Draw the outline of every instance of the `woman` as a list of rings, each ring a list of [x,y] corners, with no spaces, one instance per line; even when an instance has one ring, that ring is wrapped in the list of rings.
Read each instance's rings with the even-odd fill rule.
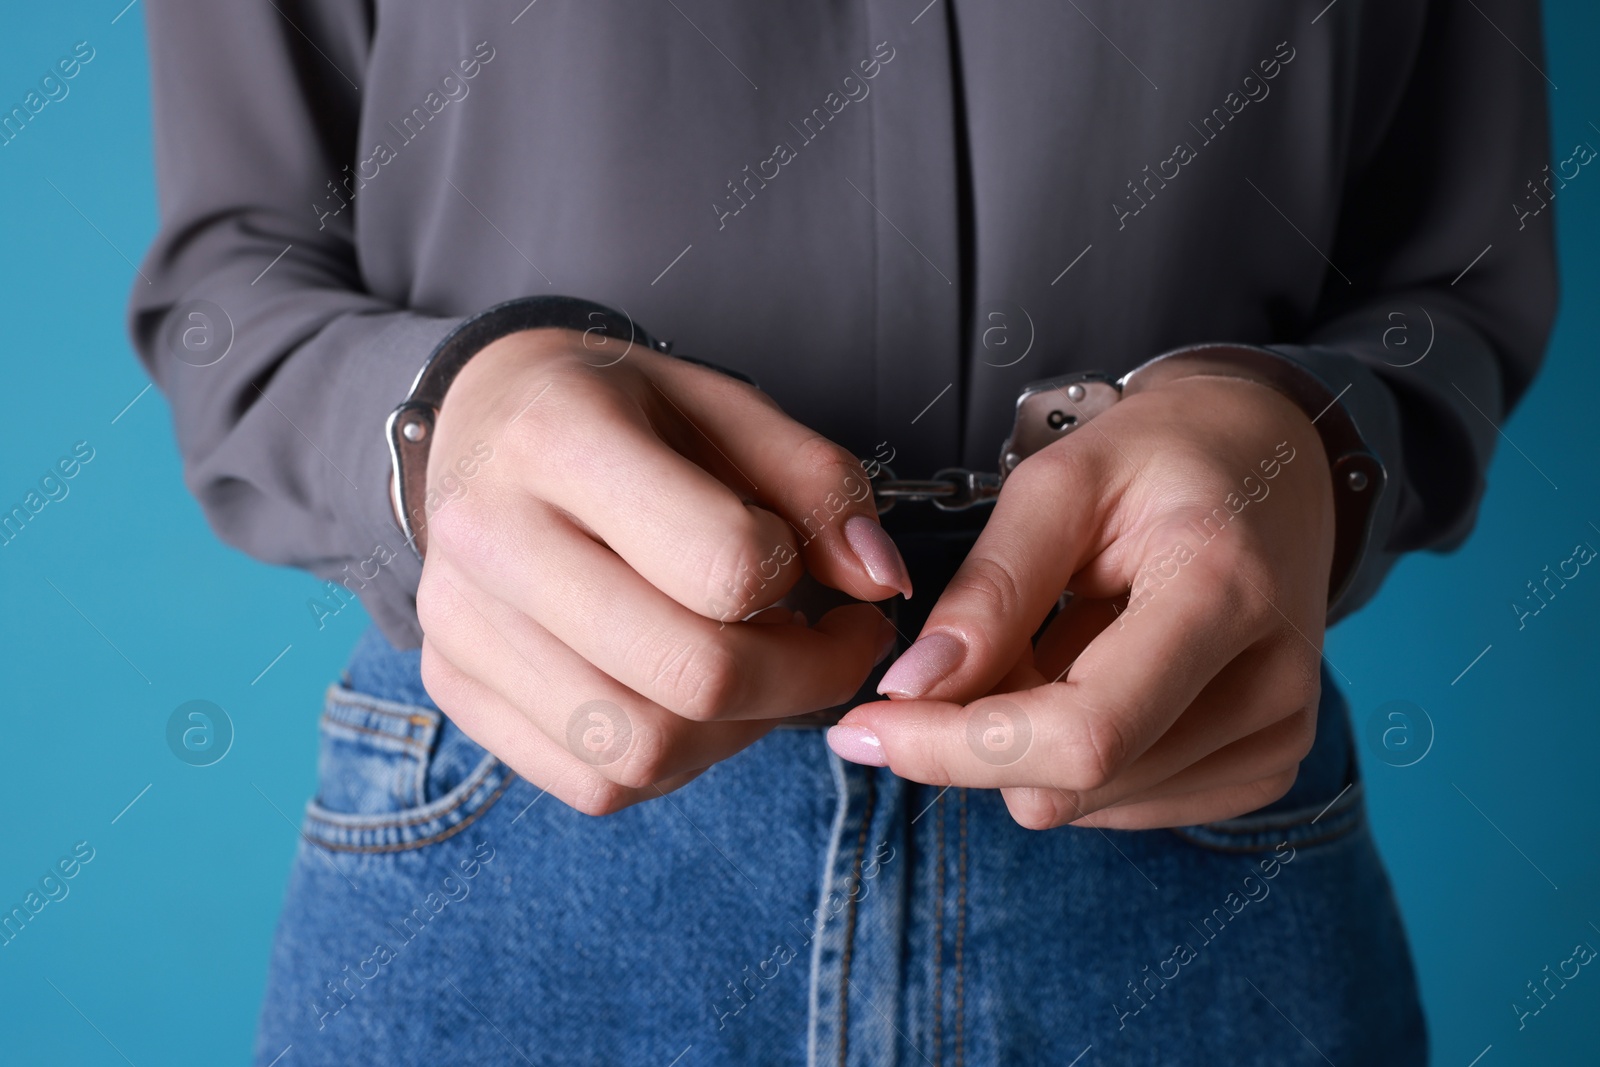
[[[1469,530],[1499,420],[1536,371],[1555,301],[1548,216],[1505,215],[1547,158],[1534,6],[1191,4],[1153,18],[1108,4],[830,3],[761,11],[728,2],[413,6],[325,0],[236,5],[154,0],[149,7],[164,221],[133,299],[132,329],[144,361],[172,401],[190,483],[221,536],[263,559],[306,567],[329,581],[308,626],[359,596],[376,621],[327,699],[320,774],[275,946],[256,1057],[304,1063],[1424,1063],[1426,1041],[1402,930],[1367,828],[1336,668],[1318,663],[1325,624],[1366,601],[1400,552],[1454,546]],[[996,502],[954,512],[890,500],[883,483],[952,469],[945,491],[1005,481]],[[1029,445],[1011,427],[1027,383],[1095,370],[1039,389]]]

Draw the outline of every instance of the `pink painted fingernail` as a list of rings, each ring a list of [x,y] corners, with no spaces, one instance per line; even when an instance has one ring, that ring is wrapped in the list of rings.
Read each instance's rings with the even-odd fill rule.
[[[967,648],[960,640],[948,634],[936,633],[919,638],[886,672],[877,690],[880,694],[914,698],[920,696],[954,672],[964,657]]]
[[[877,522],[865,516],[858,515],[848,519],[844,526],[845,539],[862,563],[871,578],[876,584],[898,591],[909,600],[912,590],[910,578],[900,553],[892,540]]]
[[[887,767],[889,762],[882,749],[881,742],[873,732],[863,727],[844,725],[837,725],[828,729],[826,736],[830,748],[842,759],[857,764],[876,767]]]

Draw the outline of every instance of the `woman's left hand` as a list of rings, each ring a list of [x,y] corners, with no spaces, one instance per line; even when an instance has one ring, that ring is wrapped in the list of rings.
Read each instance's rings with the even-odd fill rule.
[[[1024,461],[1008,478],[985,530],[934,608],[918,640],[890,669],[878,691],[891,699],[855,708],[828,735],[839,755],[927,784],[1001,789],[1013,818],[1030,829],[1074,824],[1138,830],[1210,822],[1256,810],[1287,793],[1314,739],[1334,531],[1331,469],[1313,422],[1291,401],[1268,386],[1234,378],[1199,376],[1170,381],[1125,398],[1076,432]],[[1033,638],[1064,589],[1075,594],[1034,646]]]

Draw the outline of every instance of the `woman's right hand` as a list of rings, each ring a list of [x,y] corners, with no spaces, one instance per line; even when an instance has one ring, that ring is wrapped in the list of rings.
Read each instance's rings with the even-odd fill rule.
[[[728,376],[633,345],[571,330],[541,328],[505,336],[474,355],[451,385],[439,413],[428,465],[429,500],[443,500],[426,518],[426,558],[416,602],[424,636],[421,673],[430,696],[465,732],[531,782],[582,812],[603,815],[677,787],[763,736],[780,719],[849,700],[894,642],[894,626],[870,603],[835,608],[811,627],[777,604],[804,572],[854,597],[873,602],[910,589],[903,561],[879,525],[865,474],[852,454],[787,417],[760,391]]]

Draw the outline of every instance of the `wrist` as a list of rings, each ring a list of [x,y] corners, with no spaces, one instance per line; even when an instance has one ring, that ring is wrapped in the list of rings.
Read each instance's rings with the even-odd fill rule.
[[[616,356],[607,355],[607,360],[618,361],[635,345],[670,353],[670,343],[656,340],[625,314],[589,301],[559,296],[536,296],[509,301],[490,308],[466,320],[441,341],[420,370],[405,400],[390,413],[386,428],[391,457],[391,503],[397,522],[418,560],[426,553],[425,499],[429,458],[444,397],[467,364],[501,339],[516,334],[547,329],[579,331],[587,348],[610,344],[617,348]]]

